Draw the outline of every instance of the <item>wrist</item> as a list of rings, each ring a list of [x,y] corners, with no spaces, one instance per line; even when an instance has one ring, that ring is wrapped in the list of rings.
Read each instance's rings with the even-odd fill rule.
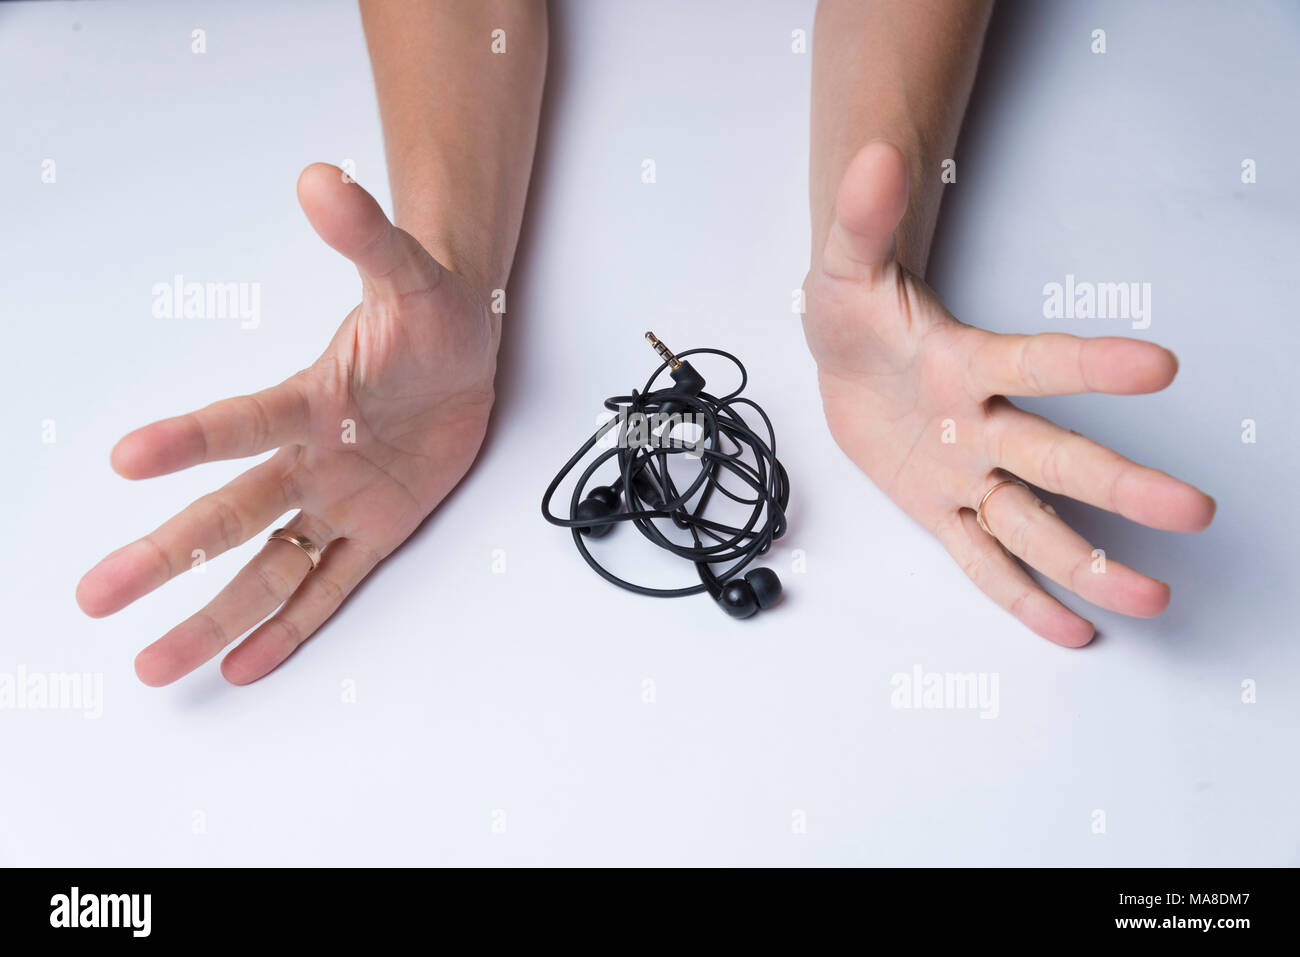
[[[811,266],[819,269],[831,226],[835,222],[837,197],[850,163],[862,148],[872,142],[883,141],[895,146],[902,154],[907,164],[909,193],[907,210],[896,233],[899,258],[903,265],[914,269],[915,250],[921,244],[914,239],[915,225],[924,221],[926,171],[930,154],[920,130],[906,115],[876,121],[853,130],[836,130],[834,135],[813,145],[811,158],[812,176],[812,235]]]
[[[484,303],[490,303],[496,290],[504,288],[506,276],[499,259],[482,237],[482,232],[472,224],[455,223],[444,217],[425,217],[416,222],[397,223],[404,229],[444,268],[462,278]]]
[[[507,233],[498,204],[473,198],[480,190],[468,189],[444,163],[427,162],[418,167],[408,163],[390,163],[390,167],[401,171],[393,173],[395,223],[415,238],[439,264],[463,278],[484,302],[490,301],[494,290],[504,288],[513,251],[505,247],[503,238]]]

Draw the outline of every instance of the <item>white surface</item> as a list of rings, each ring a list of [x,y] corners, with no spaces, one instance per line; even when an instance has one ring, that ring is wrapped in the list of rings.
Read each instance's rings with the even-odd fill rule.
[[[1153,283],[1152,337],[1180,354],[1180,380],[1160,396],[1068,398],[1032,404],[1071,426],[1207,488],[1220,502],[1215,526],[1192,539],[1143,529],[1081,505],[1056,505],[1112,556],[1173,583],[1172,610],[1146,623],[1084,607],[1102,633],[1090,649],[1071,653],[1034,637],[978,593],[946,556],[842,457],[826,434],[791,297],[807,265],[807,56],[790,53],[790,31],[811,28],[811,4],[645,2],[558,5],[543,136],[507,327],[500,403],[491,440],[471,478],[287,666],[251,688],[227,687],[214,664],[162,691],[137,683],[133,654],[207,599],[258,546],[255,542],[100,622],[83,617],[71,596],[90,564],[238,472],[237,462],[131,485],[107,468],[110,445],[131,427],[275,381],[313,359],[358,295],[354,272],[314,236],[294,203],[294,177],[310,161],[355,159],[359,179],[389,205],[378,120],[357,13],[350,4],[6,4],[0,11],[0,122],[6,360],[1,586],[7,611],[0,670],[103,672],[103,718],[58,711],[0,710],[0,863],[49,865],[450,863],[1299,864],[1297,839],[1296,432],[1297,8],[1287,4],[1006,4],[996,16],[940,228],[931,280],[959,317],[998,330],[1040,331],[1043,283],[1076,277]],[[629,596],[599,582],[537,510],[541,489],[594,419],[600,398],[640,383],[650,366],[645,327],[672,344],[733,347],[750,365],[753,393],[773,415],[794,486],[790,533],[773,553],[790,597],[782,610],[735,625],[701,598],[673,603]],[[262,283],[262,325],[151,318],[151,286],[174,276]],[[913,669],[999,674],[999,716],[891,708],[891,676]],[[1063,321],[1070,332],[1116,333],[1116,323]],[[1109,53],[1088,53],[1093,28],[1107,29]],[[192,28],[207,29],[208,53],[189,53]],[[1258,161],[1258,184],[1239,181],[1244,157]],[[1240,703],[1242,680],[1258,681],[1258,704]],[[657,161],[657,185],[639,182],[643,158]],[[1240,442],[1242,419],[1258,421],[1258,443]],[[57,183],[39,182],[44,158],[57,160]],[[794,548],[806,551],[807,573],[789,572]],[[505,549],[507,573],[491,573],[493,549]],[[1106,834],[1091,833],[1093,810],[1106,811]],[[645,678],[656,682],[657,704],[641,703]],[[58,424],[55,444],[40,441],[45,419]],[[792,834],[793,812],[806,812],[807,834]],[[340,703],[345,680],[355,681],[357,703]]]

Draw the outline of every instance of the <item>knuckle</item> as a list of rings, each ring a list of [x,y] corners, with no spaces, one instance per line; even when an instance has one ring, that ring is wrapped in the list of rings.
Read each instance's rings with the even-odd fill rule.
[[[220,647],[229,643],[232,637],[218,619],[205,610],[195,614],[194,620],[206,630],[213,646]]]
[[[1042,394],[1041,382],[1033,360],[1033,346],[1037,339],[1032,336],[1023,340],[1017,351],[1016,368],[1018,376],[1032,394]]]
[[[1104,500],[1109,511],[1119,512],[1119,497],[1118,488],[1127,471],[1124,461],[1120,460],[1113,463],[1110,478],[1107,484]]]
[[[976,585],[983,588],[989,561],[997,552],[997,546],[990,544],[979,548],[973,556],[962,563],[963,570]]]
[[[1004,419],[1002,413],[1006,405],[1005,401],[990,400],[986,405],[985,427],[983,431],[985,461],[994,465],[1005,462],[1005,452],[1006,430],[1003,425]]]
[[[238,511],[228,502],[218,496],[212,496],[208,501],[213,517],[217,524],[220,543],[227,549],[232,548],[241,543],[244,539],[243,534],[244,522]]]
[[[342,601],[346,595],[344,588],[336,581],[329,577],[320,577],[316,582],[325,600],[325,604],[331,608],[337,607]]]
[[[1032,529],[1033,525],[1032,516],[1024,515],[1018,519],[1005,540],[1008,548],[1015,554],[1028,561],[1029,545],[1032,538]]]
[[[155,540],[152,534],[144,536],[141,540],[153,553],[162,581],[169,581],[174,575],[174,568],[171,557],[167,551]]]
[[[267,628],[276,639],[276,643],[286,650],[292,650],[302,643],[306,636],[298,625],[289,617],[278,616],[267,622]]]
[[[243,403],[245,407],[250,425],[251,434],[250,438],[254,447],[262,448],[271,435],[271,428],[269,416],[261,399],[253,395],[243,397]]]
[[[204,462],[210,461],[210,444],[208,431],[204,426],[200,414],[188,413],[186,418],[198,440],[200,447],[199,461]]]
[[[268,597],[279,599],[288,594],[292,587],[292,583],[277,569],[268,562],[256,562],[253,567],[256,579]]]
[[[361,557],[362,565],[367,573],[382,561],[392,550],[391,548],[379,549],[352,540],[352,544],[356,547]]]
[[[1079,556],[1071,563],[1067,578],[1071,591],[1082,596],[1084,592],[1089,590],[1088,586],[1090,582],[1091,556],[1090,552]],[[1083,575],[1081,585],[1081,572],[1089,572]]]
[[[1061,459],[1064,440],[1058,437],[1051,442],[1043,454],[1039,469],[1047,487],[1055,491],[1060,491],[1064,489],[1063,478],[1061,470]]]

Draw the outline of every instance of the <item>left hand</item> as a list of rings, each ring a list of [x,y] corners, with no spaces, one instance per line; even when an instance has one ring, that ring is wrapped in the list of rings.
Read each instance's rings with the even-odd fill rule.
[[[351,590],[416,528],[467,472],[482,442],[491,408],[501,318],[488,308],[486,294],[436,261],[411,235],[392,225],[372,197],[333,166],[315,164],[299,179],[299,200],[320,237],[355,263],[362,277],[362,301],[345,319],[324,353],[313,365],[265,391],[216,403],[196,412],[154,423],[125,436],[112,451],[112,465],[131,480],[159,476],[209,461],[277,452],[224,487],[200,499],[149,535],[111,554],[84,576],[77,589],[78,604],[95,618],[113,613],[187,569],[197,551],[205,561],[254,537],[288,509],[300,509],[287,526],[322,549],[323,559],[314,571],[307,555],[293,543],[270,540],[209,604],[141,652],[136,660],[137,675],[148,685],[164,685],[194,670],[252,628],[252,633],[223,660],[222,672],[232,683],[249,683],[273,670],[334,613]]]

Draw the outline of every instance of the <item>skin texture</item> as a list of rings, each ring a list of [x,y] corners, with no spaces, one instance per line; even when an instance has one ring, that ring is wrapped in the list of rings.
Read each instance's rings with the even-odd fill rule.
[[[75,596],[85,613],[98,617],[116,612],[189,567],[195,548],[211,558],[262,533],[286,511],[299,510],[287,525],[323,549],[322,564],[312,572],[307,555],[294,544],[273,540],[205,607],[138,654],[135,670],[146,685],[167,685],[198,667],[247,634],[222,662],[223,675],[237,685],[255,681],[278,666],[334,613],[355,585],[414,530],[468,471],[480,447],[491,410],[502,315],[489,308],[506,284],[521,223],[536,136],[546,58],[546,6],[533,0],[486,0],[470,3],[363,1],[362,15],[373,62],[399,229],[362,188],[325,163],[308,167],[298,180],[299,201],[318,235],[357,266],[363,293],[317,362],[277,386],[144,427],[124,437],[111,454],[113,469],[129,479],[151,478],[213,460],[275,452],[222,489],[204,497],[150,534],[111,554],[84,576]],[[509,54],[492,52],[492,31],[505,29]],[[355,441],[344,441],[346,420],[355,424]]]

